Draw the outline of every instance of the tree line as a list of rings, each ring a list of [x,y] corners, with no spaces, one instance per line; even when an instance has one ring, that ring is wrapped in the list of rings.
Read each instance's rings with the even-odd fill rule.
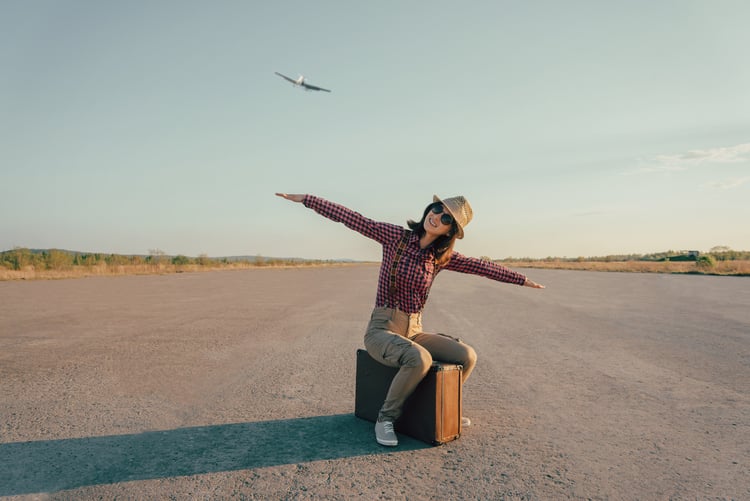
[[[31,267],[37,270],[63,270],[81,267],[110,266],[171,265],[179,266],[224,267],[233,265],[256,266],[278,266],[331,263],[323,260],[300,260],[264,257],[260,256],[242,259],[230,258],[211,258],[206,255],[195,257],[181,255],[169,256],[157,249],[150,249],[148,255],[131,255],[75,252],[55,249],[35,250],[17,247],[11,250],[0,252],[0,268],[12,270],[21,270]],[[530,258],[515,258],[511,257],[499,260],[506,263],[521,262],[621,262],[644,261],[672,261],[691,260],[705,266],[720,261],[750,261],[750,251],[737,251],[722,247],[715,247],[711,251],[697,255],[690,255],[686,252],[669,251],[649,254],[633,254],[592,257],[549,257],[540,259]],[[484,255],[483,259],[492,260]]]
[[[211,258],[206,255],[201,255],[197,257],[190,257],[183,255],[169,256],[159,250],[151,250],[149,255],[131,255],[75,252],[55,249],[35,250],[27,248],[16,248],[0,253],[0,267],[12,270],[21,270],[31,267],[38,270],[65,270],[80,267],[113,266],[166,265],[186,266],[190,265],[206,267],[221,267],[240,264],[250,266],[275,266],[309,264],[323,264],[331,261],[313,260],[297,260],[261,257],[241,259],[219,258]]]

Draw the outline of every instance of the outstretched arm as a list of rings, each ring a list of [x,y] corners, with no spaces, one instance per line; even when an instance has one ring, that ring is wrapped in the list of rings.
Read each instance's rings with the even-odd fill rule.
[[[374,221],[346,207],[309,194],[298,194],[276,193],[276,195],[291,201],[300,203],[333,221],[341,223],[367,237],[376,240],[381,244],[399,238],[403,234],[403,229],[399,226],[388,223]]]
[[[515,284],[527,287],[542,289],[546,287],[533,281],[524,275],[492,261],[479,259],[472,257],[468,257],[454,251],[450,259],[444,269],[458,272],[478,275],[497,281]]]

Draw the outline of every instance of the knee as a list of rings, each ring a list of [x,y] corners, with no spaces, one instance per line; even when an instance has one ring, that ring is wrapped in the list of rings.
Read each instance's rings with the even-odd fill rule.
[[[422,373],[426,374],[429,370],[433,361],[431,354],[423,347],[417,344],[413,344],[411,348],[405,353],[402,362],[406,366],[420,369]]]

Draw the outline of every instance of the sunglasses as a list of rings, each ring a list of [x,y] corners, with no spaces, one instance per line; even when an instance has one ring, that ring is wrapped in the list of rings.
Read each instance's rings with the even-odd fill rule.
[[[444,208],[442,204],[437,204],[432,207],[431,211],[435,214],[442,214],[440,220],[443,225],[451,225],[455,219],[451,215],[446,212],[444,212]]]

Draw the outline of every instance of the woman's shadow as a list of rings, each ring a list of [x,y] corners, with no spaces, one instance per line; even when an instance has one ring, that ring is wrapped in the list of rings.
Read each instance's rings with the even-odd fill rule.
[[[281,465],[395,452],[377,445],[371,423],[357,418],[352,414],[335,415],[261,422],[206,426],[124,435],[0,444],[0,496],[52,492],[94,485],[259,468]],[[405,436],[396,451],[413,450],[430,446]]]

